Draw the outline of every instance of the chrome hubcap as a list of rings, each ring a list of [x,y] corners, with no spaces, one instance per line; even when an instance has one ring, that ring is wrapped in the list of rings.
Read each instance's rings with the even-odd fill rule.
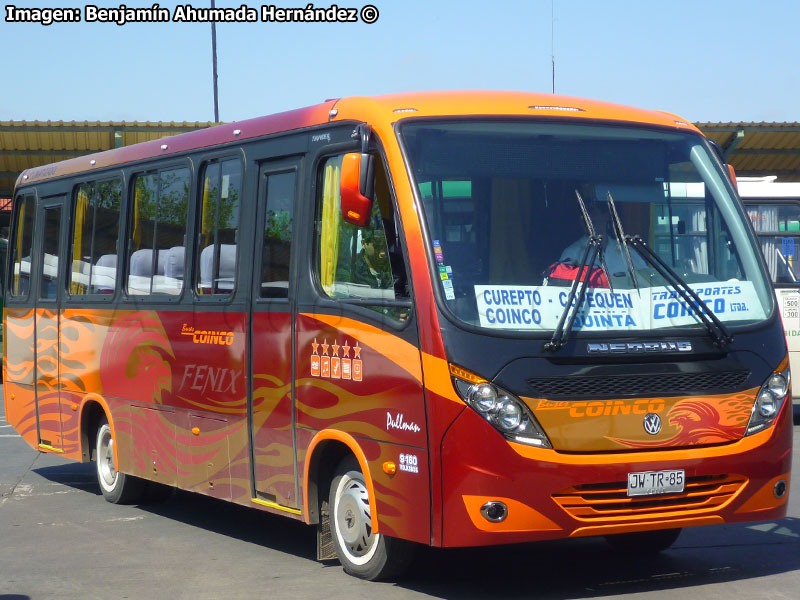
[[[372,532],[371,514],[368,493],[364,483],[347,475],[339,484],[336,512],[335,517],[338,531],[347,551],[355,557],[361,557],[369,553],[376,541],[376,537]]]
[[[117,476],[114,459],[114,443],[109,428],[103,428],[98,443],[97,457],[98,465],[98,470],[103,483],[109,488],[113,487]]]

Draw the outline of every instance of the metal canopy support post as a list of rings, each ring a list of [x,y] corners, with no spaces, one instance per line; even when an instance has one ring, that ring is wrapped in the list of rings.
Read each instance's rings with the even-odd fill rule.
[[[743,140],[745,135],[744,129],[738,129],[730,141],[723,150],[723,154],[726,161],[729,161],[730,156],[733,152],[740,144]]]

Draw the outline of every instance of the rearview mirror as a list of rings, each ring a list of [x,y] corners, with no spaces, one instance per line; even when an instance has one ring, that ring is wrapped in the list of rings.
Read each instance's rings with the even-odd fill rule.
[[[349,153],[344,155],[342,165],[340,183],[341,211],[344,221],[359,227],[365,227],[369,222],[372,210],[372,205],[374,194],[374,156],[366,153]]]
[[[730,163],[726,164],[730,177],[735,189],[736,189],[738,193],[738,184],[736,175],[734,167],[730,164],[728,164]]]

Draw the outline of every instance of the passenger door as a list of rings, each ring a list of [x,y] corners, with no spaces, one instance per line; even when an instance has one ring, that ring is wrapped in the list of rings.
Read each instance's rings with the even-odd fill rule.
[[[63,452],[62,421],[60,395],[60,321],[58,305],[59,296],[62,292],[59,264],[60,258],[61,222],[64,196],[45,198],[38,206],[36,230],[43,232],[34,245],[35,308],[35,396],[39,447]]]
[[[253,479],[255,483],[256,501],[278,508],[298,509],[297,469],[294,406],[294,275],[290,272],[295,208],[301,163],[300,157],[263,162],[259,167],[257,223],[256,227],[250,343],[250,389],[248,411],[251,439]]]

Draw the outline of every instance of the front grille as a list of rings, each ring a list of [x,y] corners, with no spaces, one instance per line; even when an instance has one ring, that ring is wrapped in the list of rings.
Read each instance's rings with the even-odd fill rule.
[[[581,521],[606,520],[654,519],[687,515],[712,511],[720,508],[737,495],[747,482],[747,478],[737,475],[688,477],[683,493],[633,497],[627,497],[627,484],[623,482],[574,486],[559,493],[553,494],[553,499],[572,517]]]
[[[673,395],[704,393],[715,394],[742,390],[749,376],[749,370],[715,372],[658,374],[542,377],[531,378],[526,381],[534,392],[534,397],[547,399],[562,398],[591,398],[662,395],[666,389]]]

